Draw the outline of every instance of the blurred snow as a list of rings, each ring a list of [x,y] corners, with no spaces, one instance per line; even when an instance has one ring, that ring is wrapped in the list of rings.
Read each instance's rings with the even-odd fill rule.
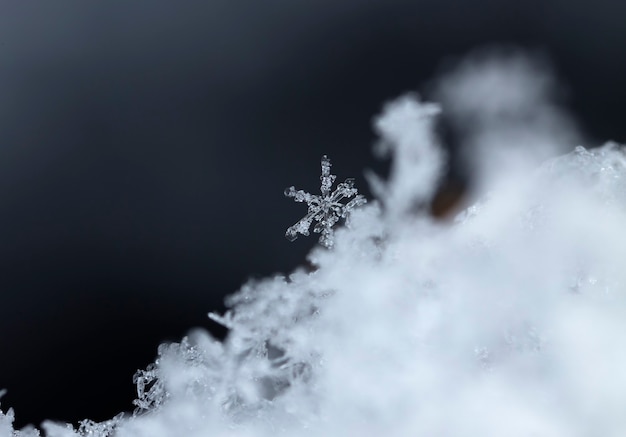
[[[156,363],[135,375],[139,393],[136,413],[99,424],[87,421],[78,428],[50,423],[43,424],[48,437],[101,436],[135,437],[196,436],[344,436],[348,435],[527,436],[620,436],[626,434],[626,377],[626,297],[625,280],[626,158],[621,147],[612,143],[591,151],[571,144],[578,135],[567,116],[548,100],[554,81],[534,59],[516,56],[472,58],[442,80],[442,107],[460,122],[477,168],[486,175],[474,203],[452,223],[436,222],[415,204],[432,196],[444,164],[432,123],[439,109],[411,94],[388,105],[375,123],[382,142],[395,160],[389,180],[376,182],[379,199],[354,211],[350,225],[336,231],[333,250],[318,246],[308,257],[313,267],[249,283],[228,299],[229,312],[216,318],[231,330],[223,344],[200,330],[176,344],[161,345]],[[12,437],[11,411],[0,418],[0,437]],[[574,151],[532,167],[536,160],[567,149]],[[38,435],[32,428],[19,436]]]
[[[565,93],[555,79],[548,59],[538,53],[531,55],[512,48],[498,47],[479,50],[459,62],[452,71],[447,72],[437,82],[436,95],[461,138],[461,153],[477,177],[478,191],[488,189],[497,183],[496,179],[503,173],[510,177],[512,173],[524,175],[545,159],[564,153],[580,143],[581,136],[571,117],[558,103]]]

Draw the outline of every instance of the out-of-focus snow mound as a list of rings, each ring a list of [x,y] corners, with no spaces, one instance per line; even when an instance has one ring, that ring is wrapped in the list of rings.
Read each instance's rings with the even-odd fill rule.
[[[488,175],[475,203],[450,223],[433,221],[424,211],[442,173],[445,159],[433,129],[440,108],[409,94],[387,105],[375,124],[382,148],[393,155],[389,179],[369,178],[379,199],[353,212],[349,226],[335,232],[334,249],[317,248],[308,256],[314,268],[249,283],[229,299],[230,312],[211,316],[231,329],[224,344],[199,330],[178,344],[161,345],[156,363],[135,376],[139,394],[136,414],[101,423],[84,422],[79,429],[51,423],[43,424],[48,437],[103,436],[133,437],[226,436],[498,436],[626,436],[626,268],[626,155],[615,143],[591,150],[580,148],[530,169],[538,147],[560,151],[576,135],[567,116],[551,103],[545,90],[546,76],[537,73],[533,62],[518,56],[473,59],[440,81],[443,106],[466,128],[468,145],[474,144],[476,164],[496,152],[507,171],[492,163],[480,168]],[[0,417],[0,437],[13,436],[11,411]],[[15,434],[24,437],[40,435],[34,428]]]

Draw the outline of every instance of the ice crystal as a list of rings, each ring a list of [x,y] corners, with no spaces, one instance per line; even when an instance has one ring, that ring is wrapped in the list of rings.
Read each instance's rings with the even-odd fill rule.
[[[321,234],[319,241],[323,246],[330,248],[334,245],[333,232],[334,225],[341,219],[347,219],[354,208],[366,203],[366,199],[362,195],[358,195],[358,191],[354,186],[354,179],[350,178],[339,184],[335,190],[331,192],[331,188],[337,176],[330,174],[331,164],[329,159],[325,154],[321,160],[322,173],[320,178],[321,182],[321,196],[308,193],[303,190],[296,190],[294,186],[288,187],[285,191],[285,196],[294,198],[295,202],[306,202],[308,206],[308,213],[300,220],[286,230],[286,238],[293,242],[300,234],[308,236],[313,220],[317,222],[313,231]],[[340,203],[344,199],[355,197],[346,204]]]

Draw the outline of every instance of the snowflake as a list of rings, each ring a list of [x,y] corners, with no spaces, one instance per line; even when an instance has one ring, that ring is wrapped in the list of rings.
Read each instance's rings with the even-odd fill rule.
[[[313,221],[317,222],[313,230],[316,233],[322,233],[318,242],[327,248],[331,248],[334,244],[333,235],[333,226],[342,218],[346,220],[353,209],[366,203],[366,199],[354,188],[354,179],[350,178],[339,184],[335,190],[331,193],[331,187],[337,177],[330,174],[331,162],[325,154],[321,160],[322,173],[320,178],[321,182],[321,195],[314,195],[301,190],[296,190],[293,185],[285,190],[285,196],[293,197],[296,202],[306,202],[308,206],[308,213],[300,220],[286,230],[286,238],[293,242],[300,234],[308,236],[310,227]],[[342,204],[341,199],[355,197],[346,204]]]

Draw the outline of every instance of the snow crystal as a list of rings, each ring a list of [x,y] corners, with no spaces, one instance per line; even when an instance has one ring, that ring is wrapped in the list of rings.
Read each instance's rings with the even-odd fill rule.
[[[306,202],[308,206],[308,214],[295,224],[287,229],[286,236],[290,241],[294,241],[300,234],[308,236],[310,227],[314,221],[318,222],[313,231],[321,234],[319,241],[325,247],[330,248],[334,245],[333,234],[333,226],[341,219],[347,219],[353,209],[366,203],[366,199],[354,188],[354,179],[350,178],[339,184],[335,190],[331,192],[332,185],[336,179],[335,175],[330,174],[331,162],[325,154],[321,160],[322,174],[320,178],[321,182],[321,196],[308,193],[302,190],[297,190],[292,186],[285,189],[285,196],[294,198],[295,202]],[[355,197],[346,204],[341,203],[342,199]]]

